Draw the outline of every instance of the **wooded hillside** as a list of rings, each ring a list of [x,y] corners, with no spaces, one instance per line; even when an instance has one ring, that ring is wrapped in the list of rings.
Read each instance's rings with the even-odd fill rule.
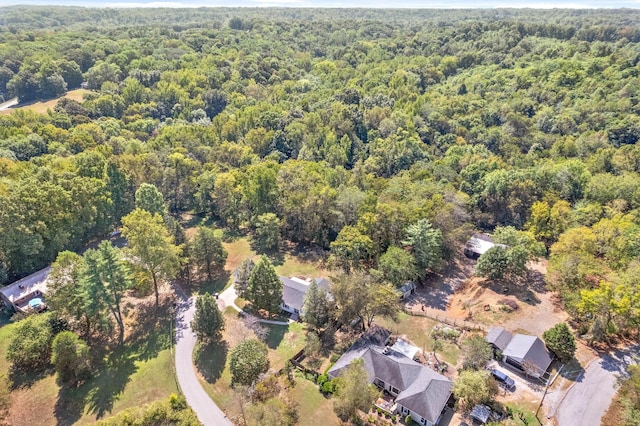
[[[455,11],[391,11],[239,9],[130,10],[14,7],[0,9],[0,101],[17,96],[21,103],[61,95],[85,82],[91,91],[83,103],[62,99],[47,115],[20,110],[0,117],[0,282],[12,281],[52,262],[60,251],[78,247],[119,227],[121,218],[133,209],[136,190],[146,182],[161,191],[171,218],[188,211],[214,220],[229,231],[255,231],[265,239],[279,238],[332,250],[330,260],[343,269],[377,268],[379,259],[398,281],[436,269],[472,231],[511,226],[545,247],[552,263],[549,281],[563,292],[568,309],[602,336],[638,327],[640,298],[636,283],[640,224],[640,115],[640,15],[626,11],[537,11],[497,10]],[[399,247],[438,247],[405,260]],[[432,235],[430,242],[416,243],[416,235]]]

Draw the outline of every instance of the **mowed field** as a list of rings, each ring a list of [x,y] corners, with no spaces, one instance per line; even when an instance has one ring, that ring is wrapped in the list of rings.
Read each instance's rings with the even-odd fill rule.
[[[91,92],[86,89],[75,89],[68,92],[62,96],[54,99],[24,104],[19,104],[13,107],[4,110],[0,110],[0,115],[7,115],[17,110],[29,110],[38,113],[46,113],[48,109],[53,109],[58,101],[60,99],[65,97],[81,103],[84,102],[83,95]]]

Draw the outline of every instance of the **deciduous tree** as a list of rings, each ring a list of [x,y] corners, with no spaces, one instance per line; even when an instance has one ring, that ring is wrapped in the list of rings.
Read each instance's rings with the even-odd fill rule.
[[[485,367],[488,362],[493,358],[493,351],[491,347],[482,336],[474,335],[464,340],[462,345],[463,353],[463,368],[466,369],[479,370]]]
[[[355,416],[358,410],[368,412],[379,393],[376,387],[370,383],[362,359],[355,359],[347,368],[340,378],[335,394],[334,403],[334,410],[339,417],[345,421],[349,420]]]
[[[232,377],[232,386],[237,384],[250,386],[258,379],[261,374],[266,372],[269,366],[269,362],[267,356],[268,353],[266,345],[255,339],[248,339],[241,342],[231,350],[229,357],[229,366]]]
[[[459,406],[465,410],[469,410],[474,406],[478,404],[491,402],[492,398],[497,394],[498,390],[497,383],[489,376],[489,372],[482,370],[478,371],[470,370],[463,370],[454,382],[453,393],[458,401]]]
[[[155,185],[147,183],[142,183],[135,194],[135,202],[136,208],[144,210],[152,214],[159,214],[162,218],[166,213],[166,209],[164,197]]]
[[[399,294],[392,284],[376,281],[370,274],[360,271],[350,275],[343,274],[332,278],[331,293],[334,298],[336,306],[334,313],[336,320],[347,325],[355,320],[360,320],[364,329],[372,324],[376,316],[383,316],[395,319],[399,311]]]
[[[398,247],[393,246],[388,248],[386,252],[382,255],[378,261],[378,269],[383,275],[386,280],[399,287],[403,285],[404,283],[417,277],[417,272],[414,258],[410,252]]]
[[[560,323],[547,330],[543,334],[543,338],[548,349],[552,351],[561,361],[565,362],[573,358],[577,348],[575,338],[573,334],[566,323]]]
[[[63,331],[54,338],[52,345],[52,349],[51,362],[54,366],[58,375],[58,379],[61,383],[74,385],[88,377],[90,368],[89,359],[89,346],[74,333],[70,331]]]
[[[131,258],[131,262],[142,267],[150,274],[154,286],[156,306],[159,302],[159,279],[164,278],[173,278],[180,268],[181,260],[180,255],[181,249],[173,243],[173,239],[165,228],[162,218],[157,213],[153,215],[149,212],[138,208],[128,215],[122,218],[123,228],[122,232],[128,241]]]

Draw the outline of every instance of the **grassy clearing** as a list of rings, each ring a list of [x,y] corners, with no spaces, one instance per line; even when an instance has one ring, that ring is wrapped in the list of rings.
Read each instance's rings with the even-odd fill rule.
[[[277,369],[283,368],[286,362],[305,346],[305,335],[303,326],[298,323],[293,323],[287,326],[274,325],[268,326],[270,330],[266,342],[269,349],[269,358],[272,368]]]
[[[301,377],[296,377],[296,385],[291,391],[294,400],[298,402],[298,424],[302,426],[314,426],[318,424],[320,419],[322,419],[320,423],[325,426],[338,425],[342,424],[333,411],[333,405],[331,399],[325,398],[318,390],[318,386]]]
[[[249,240],[246,236],[230,242],[223,242],[223,245],[227,251],[228,255],[225,266],[226,270],[232,273],[246,258],[257,258],[257,253],[252,248]]]
[[[5,115],[10,114],[14,111],[19,110],[27,110],[42,114],[47,113],[47,109],[53,109],[59,100],[65,97],[72,100],[82,103],[84,100],[83,95],[91,91],[84,89],[76,89],[67,92],[67,93],[57,98],[45,101],[36,102],[15,107],[0,111],[0,115]]]
[[[6,359],[6,355],[8,347],[15,325],[11,323],[0,326],[0,373],[6,373],[9,368],[9,364]]]
[[[287,253],[286,253],[283,258],[282,264],[276,266],[276,270],[279,275],[290,276],[302,276],[312,278],[320,277],[328,275],[328,271],[320,267],[318,260],[309,260]]]
[[[123,410],[152,402],[178,392],[178,388],[174,378],[173,357],[169,349],[169,333],[170,323],[167,309],[171,303],[166,303],[155,316],[149,309],[156,310],[150,304],[142,304],[138,307],[136,316],[129,319],[135,326],[135,333],[129,335],[124,345],[107,352],[100,365],[96,367],[95,376],[78,388],[74,389],[61,388],[51,373],[36,380],[28,386],[19,387],[11,392],[11,406],[9,414],[10,423],[18,425],[49,424],[90,424],[101,418],[106,418]],[[9,367],[5,359],[10,334],[14,326],[10,324],[0,328],[0,372],[7,372]]]

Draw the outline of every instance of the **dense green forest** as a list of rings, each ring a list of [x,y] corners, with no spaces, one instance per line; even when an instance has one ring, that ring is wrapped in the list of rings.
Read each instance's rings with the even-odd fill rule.
[[[215,221],[228,232],[254,232],[266,247],[281,239],[330,251],[329,262],[344,269],[379,268],[392,283],[438,270],[474,229],[498,232],[513,249],[505,255],[524,259],[534,255],[550,256],[549,282],[560,290],[571,313],[598,337],[636,329],[640,324],[640,294],[636,281],[640,248],[640,79],[640,15],[626,11],[522,11],[514,10],[402,11],[235,9],[131,10],[13,7],[0,9],[0,97],[4,100],[17,96],[21,102],[56,97],[85,83],[91,91],[82,103],[62,98],[47,115],[21,110],[0,117],[0,282],[10,282],[52,262],[62,250],[75,250],[120,226],[120,219],[135,209],[137,189],[155,186],[164,198],[171,232],[180,239],[179,223],[172,219],[187,211]],[[406,259],[406,246],[414,247],[414,258]]]

